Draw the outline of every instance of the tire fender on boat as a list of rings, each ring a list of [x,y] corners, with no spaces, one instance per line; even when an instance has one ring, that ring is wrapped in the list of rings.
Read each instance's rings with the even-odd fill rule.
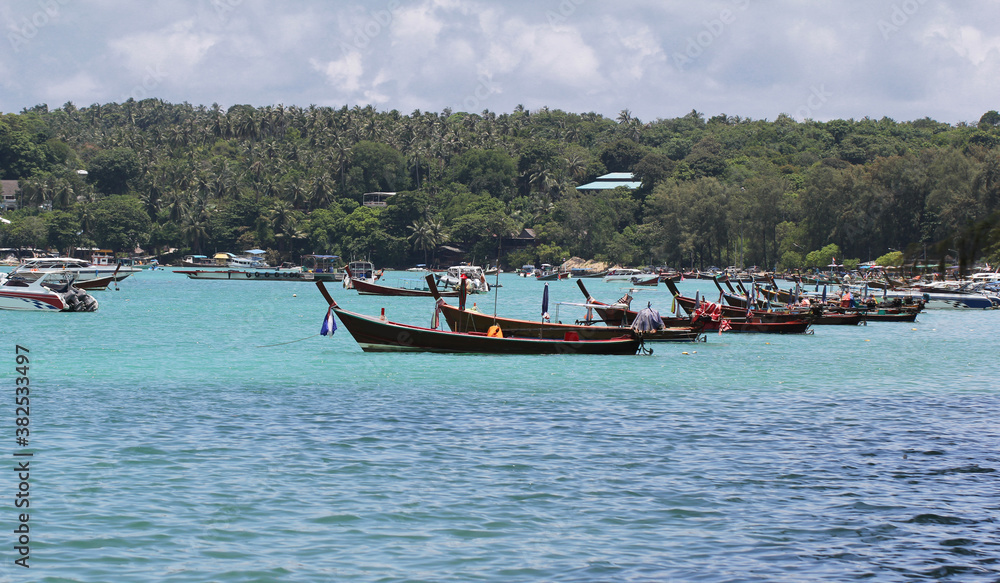
[[[253,274],[254,276],[259,278],[260,276],[260,272]],[[249,279],[251,276],[251,274],[249,272],[246,274]]]

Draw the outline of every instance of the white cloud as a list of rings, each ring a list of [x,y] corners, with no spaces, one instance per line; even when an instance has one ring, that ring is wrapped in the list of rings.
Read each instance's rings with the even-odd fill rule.
[[[101,83],[87,72],[81,71],[72,76],[55,81],[46,85],[41,91],[42,100],[56,106],[60,106],[69,101],[73,101],[77,106],[86,105],[94,102],[102,96],[104,89]]]
[[[215,35],[195,29],[195,21],[191,19],[172,24],[157,31],[137,33],[109,41],[108,45],[116,52],[124,57],[126,65],[134,72],[145,72],[148,68],[168,63],[171,71],[189,71],[201,64],[208,50],[216,44],[218,40]]]
[[[328,83],[345,92],[350,93],[357,92],[361,86],[361,78],[364,72],[361,53],[356,50],[344,55],[341,59],[325,62],[314,59],[309,60],[313,68],[322,73],[326,78]]]
[[[397,10],[392,15],[390,26],[393,45],[422,53],[426,52],[437,44],[438,36],[444,27],[444,23],[425,5],[420,5]]]
[[[979,66],[989,59],[996,59],[1000,54],[1000,36],[990,36],[978,28],[970,25],[951,27],[940,25],[935,25],[928,28],[926,36],[930,39],[937,39],[942,40],[957,54],[974,65]]]
[[[810,97],[812,86],[823,86],[833,95],[812,113],[818,118],[887,116],[902,120],[927,116],[947,122],[974,120],[994,105],[1000,86],[1000,21],[982,16],[992,13],[993,0],[969,0],[962,4],[919,2],[919,9],[901,16],[892,10],[904,3],[804,3],[799,0],[713,0],[701,4],[676,0],[622,0],[616,4],[576,0],[511,0],[503,3],[478,0],[349,0],[339,3],[304,0],[290,7],[275,0],[220,0],[233,8],[220,15],[209,0],[178,0],[168,3],[136,3],[123,0],[60,3],[60,15],[18,52],[0,52],[0,110],[15,111],[40,103],[111,101],[136,92],[173,101],[267,104],[349,103],[407,110],[411,107],[440,111],[444,106],[508,111],[518,104],[615,115],[626,107],[643,120],[682,115],[690,110],[772,119],[783,111],[794,113]],[[36,1],[20,8],[10,3],[0,4],[0,27],[8,27],[39,9]],[[685,51],[692,39],[705,43],[689,65],[675,67],[674,56]],[[877,23],[894,19],[898,29],[884,36]]]
[[[645,78],[651,70],[662,66],[666,63],[667,58],[653,30],[645,25],[635,26],[618,27],[619,33],[624,33],[620,38],[621,50],[618,54],[614,77],[618,79],[627,79],[638,82]]]

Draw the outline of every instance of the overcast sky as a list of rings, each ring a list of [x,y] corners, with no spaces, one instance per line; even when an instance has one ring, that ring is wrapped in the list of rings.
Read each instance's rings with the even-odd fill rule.
[[[5,38],[0,49],[0,112],[16,112],[43,102],[54,108],[71,101],[78,106],[152,97],[198,105],[374,105],[378,110],[475,111],[509,112],[520,104],[531,110],[545,106],[576,113],[595,112],[614,118],[625,108],[644,121],[681,116],[695,108],[708,116],[721,114],[772,120],[780,114],[821,120],[888,116],[900,121],[929,117],[946,123],[975,122],[988,110],[1000,108],[1000,7],[995,0],[948,2],[941,0],[729,0],[702,2],[674,0],[504,0],[378,0],[374,1],[174,0],[159,3],[129,0],[17,0],[0,5]]]

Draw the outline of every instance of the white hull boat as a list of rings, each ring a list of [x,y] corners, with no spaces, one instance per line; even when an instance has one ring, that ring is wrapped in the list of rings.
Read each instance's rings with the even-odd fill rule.
[[[60,274],[70,274],[78,282],[109,277],[113,277],[113,281],[120,281],[135,273],[140,272],[141,268],[111,264],[105,265],[94,264],[84,260],[66,257],[30,258],[10,271],[10,276],[21,276],[27,279],[37,279],[42,275],[51,273]]]
[[[30,282],[24,278],[9,275],[0,279],[0,309],[24,311],[47,311],[92,312],[97,310],[98,302],[86,292],[74,287],[70,282],[59,282],[60,274],[44,274]]]

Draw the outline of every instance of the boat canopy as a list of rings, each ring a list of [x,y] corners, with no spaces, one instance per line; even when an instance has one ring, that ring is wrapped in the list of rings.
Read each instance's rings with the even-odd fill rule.
[[[635,331],[651,331],[660,329],[664,327],[664,323],[657,310],[652,309],[650,305],[638,312],[632,326]]]

